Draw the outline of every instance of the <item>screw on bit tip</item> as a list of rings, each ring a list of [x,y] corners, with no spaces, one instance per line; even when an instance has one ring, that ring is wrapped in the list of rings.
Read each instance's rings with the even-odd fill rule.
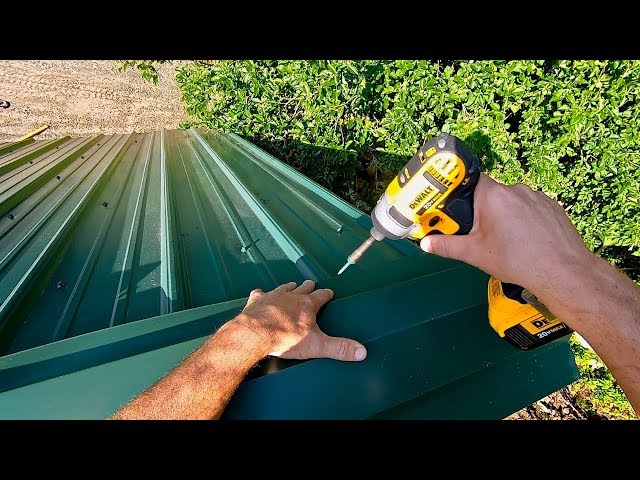
[[[338,275],[339,275],[345,271],[352,263],[353,262],[347,261],[347,263],[339,270]]]
[[[338,276],[347,269],[351,265],[355,264],[360,258],[367,249],[376,241],[374,237],[370,236],[349,256],[346,264],[342,267],[338,273]]]

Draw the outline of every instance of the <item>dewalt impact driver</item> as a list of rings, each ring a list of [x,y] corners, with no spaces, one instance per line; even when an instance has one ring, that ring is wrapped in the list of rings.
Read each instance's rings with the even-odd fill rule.
[[[371,213],[373,226],[370,231],[370,237],[351,254],[339,274],[355,263],[374,242],[388,238],[393,240],[408,238],[418,241],[428,234],[462,235],[469,233],[473,226],[473,195],[480,176],[478,159],[463,141],[452,135],[443,133],[424,144],[391,182]],[[517,285],[504,283],[493,276],[488,283],[489,323],[500,336],[519,349],[529,350],[571,333],[568,326],[554,317],[529,291]]]

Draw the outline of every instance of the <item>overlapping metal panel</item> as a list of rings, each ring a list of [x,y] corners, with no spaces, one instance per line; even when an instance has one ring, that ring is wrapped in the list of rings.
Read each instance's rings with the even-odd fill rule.
[[[498,338],[488,325],[486,315],[486,274],[461,263],[424,254],[411,242],[382,242],[340,277],[334,276],[348,254],[368,235],[369,217],[240,137],[193,130],[26,142],[1,147],[0,160],[0,354],[0,418],[104,418],[164,374],[242,307],[249,290],[310,278],[335,290],[336,298],[323,311],[318,322],[329,334],[353,336],[367,345],[370,354],[365,362],[347,364],[329,360],[298,362],[267,359],[243,383],[224,416],[232,418],[500,418],[574,380],[578,375],[566,339],[528,353],[519,352]]]

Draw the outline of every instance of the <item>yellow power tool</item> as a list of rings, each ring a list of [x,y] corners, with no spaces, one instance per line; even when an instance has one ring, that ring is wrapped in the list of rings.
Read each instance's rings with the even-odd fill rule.
[[[489,321],[491,326],[500,336],[517,348],[524,350],[528,350],[538,347],[569,334],[573,331],[563,322],[559,320],[529,291],[518,285],[504,282],[492,276],[488,283]]]
[[[393,240],[408,238],[418,241],[428,234],[468,234],[473,225],[473,195],[480,176],[478,159],[463,141],[452,135],[442,133],[424,144],[394,178],[378,201],[371,215],[373,226],[370,231],[370,237],[349,256],[346,264],[339,270],[338,275],[355,263],[374,242],[388,238]],[[529,350],[571,333],[570,328],[552,316],[544,306],[528,291],[517,285],[503,283],[492,276],[488,285],[489,313],[489,323],[497,333],[515,347],[524,350]]]

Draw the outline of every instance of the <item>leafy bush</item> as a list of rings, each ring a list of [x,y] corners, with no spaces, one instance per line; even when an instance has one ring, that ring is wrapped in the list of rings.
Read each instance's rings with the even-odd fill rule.
[[[123,72],[130,68],[136,68],[140,73],[142,78],[147,81],[157,85],[159,80],[159,75],[155,66],[154,63],[160,64],[168,62],[165,60],[128,60],[126,61],[121,61],[121,65],[119,66],[118,71]]]
[[[579,409],[589,418],[626,419],[638,419],[634,411],[627,399],[622,389],[594,351],[585,347],[576,339],[574,334],[570,340],[571,345],[580,374],[581,378],[568,387],[574,402]]]
[[[591,249],[596,250],[638,280],[640,268],[640,61],[402,61],[240,61],[192,62],[178,69],[176,78],[181,87],[187,111],[196,118],[191,124],[232,131],[248,138],[364,210],[369,210],[387,183],[424,140],[446,130],[466,140],[481,159],[483,170],[506,184],[521,181],[544,191],[559,200]]]

